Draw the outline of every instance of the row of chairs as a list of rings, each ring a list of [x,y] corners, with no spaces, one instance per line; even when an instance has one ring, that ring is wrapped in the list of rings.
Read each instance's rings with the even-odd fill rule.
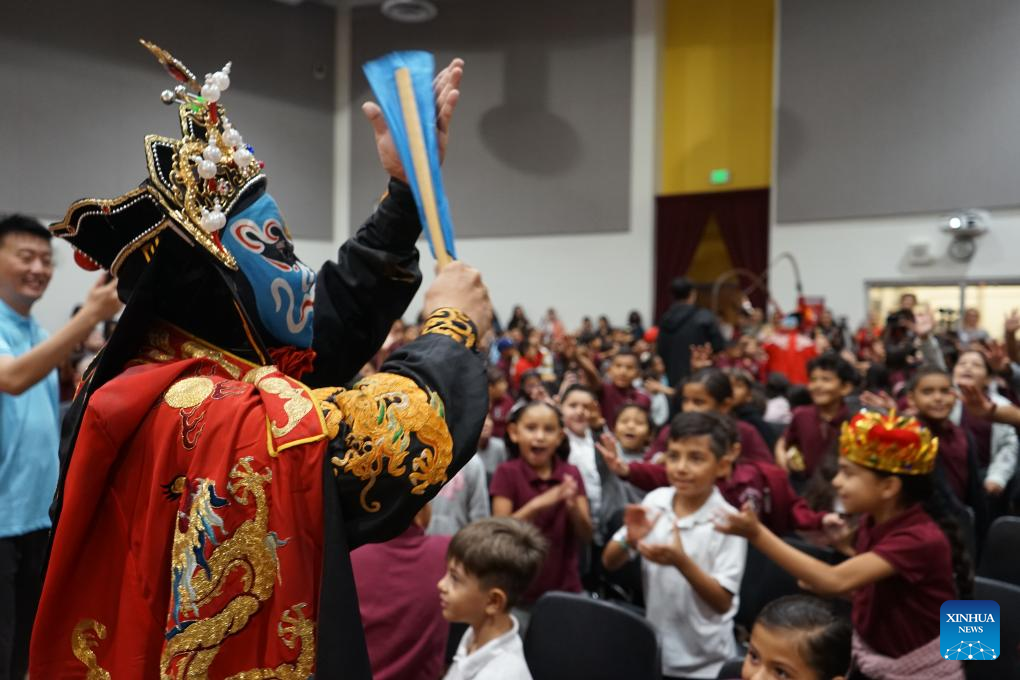
[[[627,608],[583,595],[554,592],[545,595],[535,604],[524,642],[525,655],[534,680],[614,680],[621,677],[636,680],[661,680],[661,649],[656,631],[643,617]],[[1020,601],[1020,586],[978,576],[975,585],[975,599],[992,600],[1001,605],[1000,636],[1001,654],[995,661],[970,662],[966,666],[966,680],[1002,680],[1006,678],[1020,678]],[[726,662],[717,678],[737,678],[740,674],[742,659],[736,658]]]
[[[1004,516],[996,519],[990,526],[977,568],[978,576],[1020,586],[1020,562],[1017,558],[1020,553],[1020,517],[1012,516]]]
[[[535,604],[524,643],[526,657],[535,680],[609,679],[625,677],[636,680],[658,680],[661,676],[661,652],[656,631],[642,616],[631,608],[581,595],[554,592],[544,596]],[[1003,653],[994,661],[970,662],[966,669],[967,680],[995,680],[1020,677],[1020,563],[1015,559],[1020,550],[1020,517],[1002,517],[992,524],[982,556],[975,585],[974,599],[995,601],[1001,606],[1000,643]],[[749,630],[762,608],[769,602],[781,596],[801,592],[795,580],[753,548],[749,548],[736,622]],[[786,542],[832,565],[844,558],[830,549],[817,547],[795,538],[788,538]],[[719,674],[719,678],[739,678],[742,659],[728,661]]]

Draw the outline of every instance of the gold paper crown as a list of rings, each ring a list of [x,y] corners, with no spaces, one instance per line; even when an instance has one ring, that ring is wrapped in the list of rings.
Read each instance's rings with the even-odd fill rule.
[[[840,453],[849,461],[871,469],[895,474],[918,475],[929,474],[933,470],[938,450],[938,440],[916,418],[900,415],[894,411],[887,415],[873,412],[863,412],[856,415],[848,422],[843,424],[840,439]]]
[[[105,268],[116,274],[128,257],[140,251],[148,260],[158,244],[160,233],[170,226],[187,240],[197,243],[230,269],[238,269],[235,259],[220,243],[218,232],[224,227],[231,211],[243,199],[261,190],[265,182],[262,163],[254,158],[253,150],[231,124],[219,102],[223,92],[229,88],[231,64],[207,76],[201,85],[189,69],[170,53],[150,42],[141,39],[141,43],[179,84],[174,89],[162,91],[161,100],[168,105],[178,104],[182,138],[176,139],[154,135],[145,138],[149,182],[117,199],[83,199],[72,204],[63,220],[50,228],[54,234],[71,242],[76,249],[76,262],[88,269]]]

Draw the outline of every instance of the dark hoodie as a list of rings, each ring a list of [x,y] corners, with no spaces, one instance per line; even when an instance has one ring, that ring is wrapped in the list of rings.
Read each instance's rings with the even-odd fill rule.
[[[690,346],[697,345],[710,344],[714,352],[720,352],[724,347],[725,343],[714,315],[709,310],[685,303],[675,302],[665,313],[659,322],[658,353],[663,359],[671,386],[678,387],[690,373]]]

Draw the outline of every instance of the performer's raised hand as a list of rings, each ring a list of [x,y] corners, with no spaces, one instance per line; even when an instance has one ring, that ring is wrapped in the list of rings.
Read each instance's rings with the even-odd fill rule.
[[[463,72],[464,60],[456,58],[435,77],[433,85],[436,103],[437,119],[436,123],[437,131],[437,140],[439,152],[440,162],[445,158],[445,153],[451,120],[460,95],[459,86]]]
[[[438,272],[435,279],[425,294],[424,310],[427,317],[439,308],[450,307],[460,310],[474,322],[479,338],[485,337],[491,327],[493,315],[493,309],[487,288],[482,281],[479,271],[460,261],[453,261]]]
[[[433,82],[437,115],[436,124],[440,161],[444,159],[451,119],[460,95],[459,85],[463,72],[463,60],[455,57],[449,65],[437,74]],[[378,104],[370,101],[362,104],[362,111],[373,127],[378,155],[384,170],[391,176],[406,183],[407,177],[382,111]]]

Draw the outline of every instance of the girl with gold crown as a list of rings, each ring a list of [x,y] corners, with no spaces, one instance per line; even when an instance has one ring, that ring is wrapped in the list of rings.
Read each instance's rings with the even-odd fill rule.
[[[852,598],[853,652],[848,680],[964,679],[961,662],[944,659],[939,650],[940,606],[947,600],[968,598],[974,580],[961,541],[951,541],[945,532],[959,531],[933,503],[933,472],[938,451],[938,440],[914,418],[893,414],[861,413],[843,426],[840,442],[840,469],[833,483],[846,511],[862,515],[852,557],[837,565],[827,564],[795,549],[760,524],[751,507],[718,520],[717,530],[746,537],[755,547],[799,580],[801,586],[824,596],[848,595]]]

